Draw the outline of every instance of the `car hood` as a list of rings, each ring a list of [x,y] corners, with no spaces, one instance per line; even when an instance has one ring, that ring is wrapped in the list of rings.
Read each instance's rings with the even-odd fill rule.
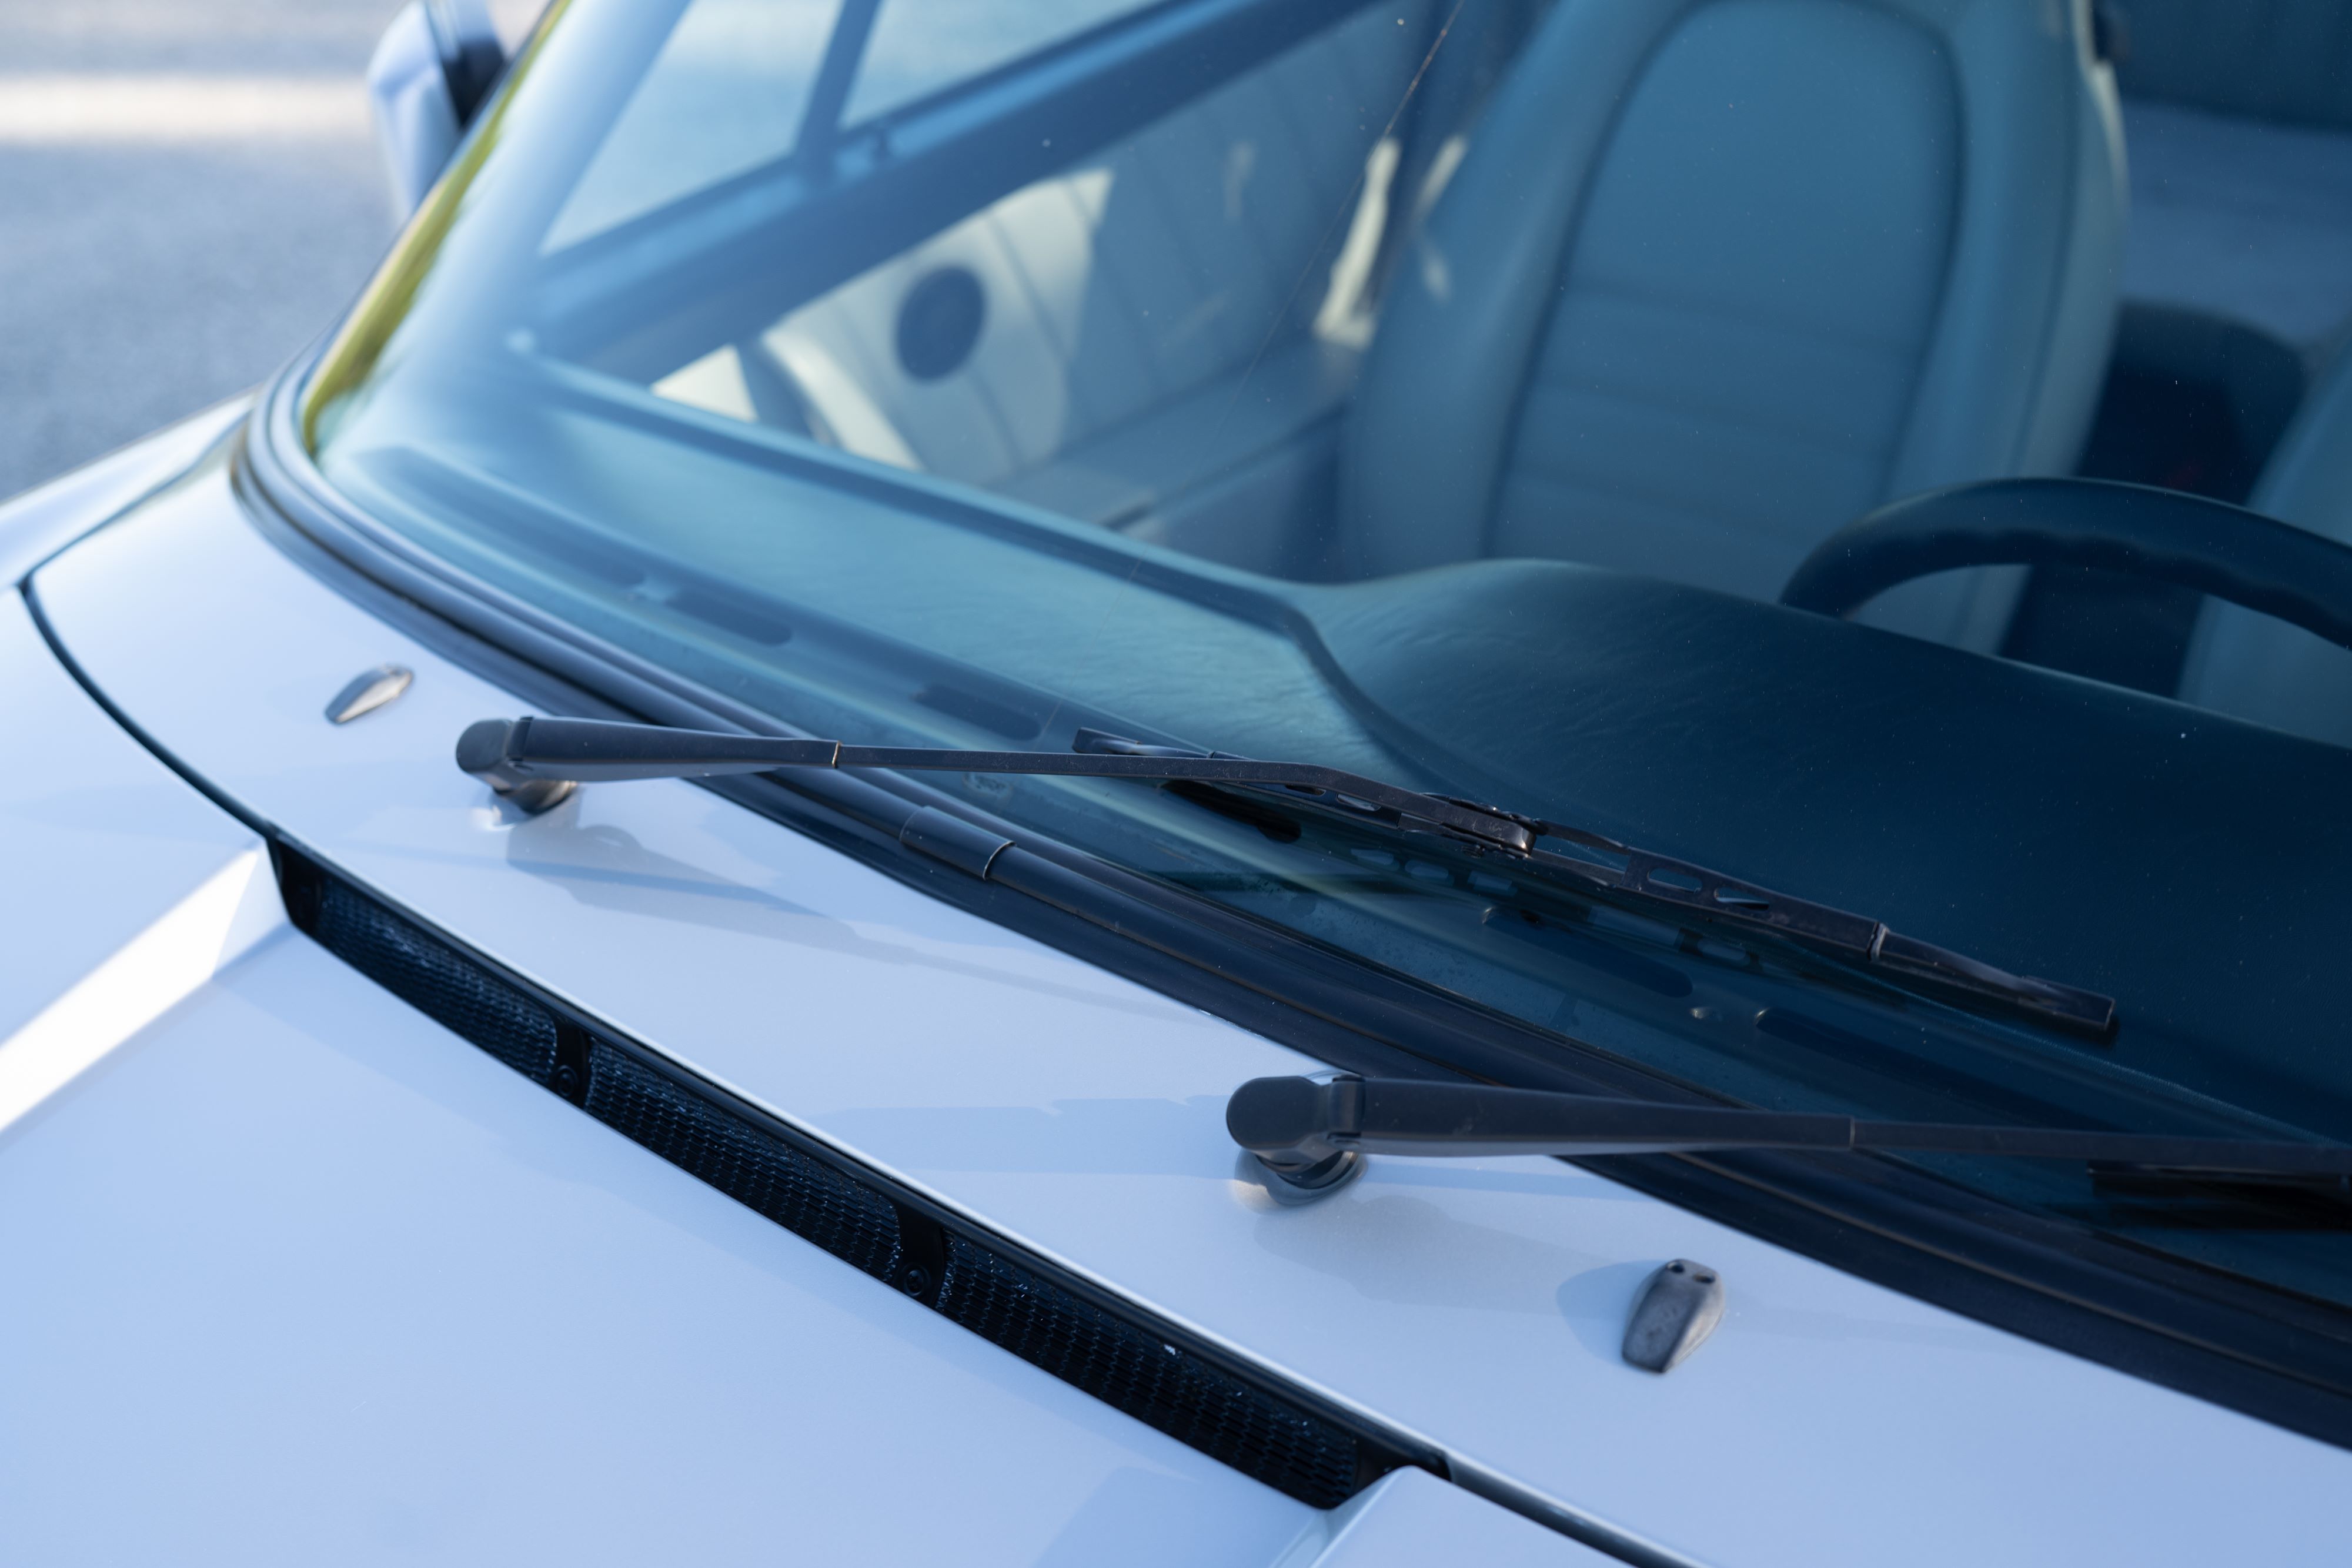
[[[1221,1110],[1239,1081],[1320,1064],[977,918],[689,785],[590,789],[545,818],[515,821],[448,760],[464,724],[525,706],[310,576],[257,531],[217,456],[53,561],[0,609],[7,787],[0,849],[17,864],[0,1053],[0,1224],[15,1283],[0,1315],[17,1351],[0,1512],[27,1543],[98,1530],[128,1558],[189,1557],[188,1542],[237,1539],[242,1559],[426,1551],[440,1558],[738,1556],[805,1545],[854,1561],[1343,1561],[1586,1552],[1528,1519],[1580,1529],[1639,1559],[1728,1563],[2210,1562],[2308,1544],[2352,1470],[2347,1454],[1922,1304],[1556,1161],[1383,1162],[1330,1202],[1280,1209],[1238,1174]],[[950,1213],[1281,1382],[1423,1447],[1458,1485],[1408,1469],[1332,1515],[1307,1509],[1080,1394],[733,1204],[470,1048],[288,927],[255,822],[537,986]],[[1625,1365],[1617,1349],[1634,1290],[1675,1256],[1720,1270],[1730,1310],[1705,1350],[1663,1379]],[[353,674],[390,661],[416,673],[401,700],[341,727],[320,709]],[[98,1505],[127,1465],[173,1480],[137,1511]]]
[[[583,1117],[359,975],[290,926],[265,838],[143,748],[61,664],[22,593],[0,593],[0,849],[10,868],[0,984],[0,1555],[12,1562],[752,1562],[789,1553],[833,1562],[1354,1565],[1423,1563],[1466,1542],[1482,1562],[1598,1565],[1598,1554],[1417,1469],[1400,1470],[1329,1512],[1291,1500],[1013,1358]],[[0,518],[0,548],[28,532],[23,509]]]

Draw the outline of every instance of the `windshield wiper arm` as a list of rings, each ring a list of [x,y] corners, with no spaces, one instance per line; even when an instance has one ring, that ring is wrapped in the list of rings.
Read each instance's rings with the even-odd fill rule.
[[[1117,742],[1118,749],[1048,752],[858,746],[833,740],[773,737],[587,720],[529,717],[517,720],[482,720],[467,727],[457,741],[457,765],[527,810],[545,810],[578,783],[757,773],[782,768],[874,768],[1207,782],[1344,797],[1391,812],[1409,823],[1481,845],[1524,854],[1533,848],[1536,831],[1522,819],[1318,765],[1256,760],[1223,754]]]
[[[1514,1155],[1591,1155],[1752,1150],[1942,1153],[2063,1160],[2192,1183],[2215,1177],[2283,1180],[2352,1197],[2352,1145],[2037,1127],[1864,1121],[1835,1114],[1675,1104],[1485,1085],[1338,1076],[1256,1078],[1241,1085],[1227,1103],[1226,1123],[1233,1139],[1264,1166],[1279,1197],[1318,1197],[1349,1179],[1368,1155],[1449,1157]]]
[[[1338,768],[1145,744],[1082,730],[1071,753],[880,747],[577,719],[527,717],[481,720],[464,731],[456,747],[458,766],[528,811],[544,810],[585,782],[761,773],[781,768],[856,768],[1180,781],[1272,791],[1409,831],[1432,833],[1573,882],[1673,906],[1706,921],[1777,935],[1960,999],[1991,1003],[2076,1032],[2105,1038],[2116,1024],[2116,1003],[2105,995],[2011,972],[1895,932],[1876,919],[1773,892],[1701,866],[1643,851],[1577,827],[1408,789]],[[1546,838],[1582,846],[1601,859],[1567,854],[1539,846]]]

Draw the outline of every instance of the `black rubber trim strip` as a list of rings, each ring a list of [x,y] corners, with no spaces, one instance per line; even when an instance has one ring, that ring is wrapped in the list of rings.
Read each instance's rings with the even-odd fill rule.
[[[1861,1277],[2066,1352],[2333,1444],[2352,1448],[2352,1312],[2153,1251],[2086,1228],[2005,1207],[1908,1166],[1874,1158],[1752,1155],[1620,1158],[1583,1162],[1623,1183]],[[1335,1065],[1377,1075],[1452,1074],[1535,1087],[1682,1096],[1633,1067],[998,821],[913,783],[828,773],[787,784],[776,776],[709,781],[709,788],[957,905]],[[775,725],[438,562],[350,507],[323,482],[295,437],[293,414],[307,355],[272,383],[235,467],[256,525],[329,585],[500,685],[554,711],[774,732]],[[927,805],[1013,840],[980,881],[905,849],[898,836],[908,816]]]

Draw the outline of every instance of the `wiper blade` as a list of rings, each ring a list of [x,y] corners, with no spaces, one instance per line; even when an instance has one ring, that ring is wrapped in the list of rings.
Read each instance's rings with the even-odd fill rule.
[[[854,768],[1178,781],[1274,792],[1405,831],[1429,833],[1581,885],[1665,904],[1709,923],[1773,934],[1962,1001],[1990,1003],[2075,1032],[2105,1038],[2116,1022],[2113,998],[2006,970],[1893,931],[1874,918],[1799,899],[1569,825],[1402,787],[1334,768],[1150,745],[1082,729],[1071,753],[857,746],[827,739],[787,738],[578,719],[528,717],[482,720],[466,729],[457,744],[457,765],[526,810],[545,810],[580,783],[758,773],[782,768]],[[1544,838],[1578,845],[1600,858],[1587,858],[1541,847]]]
[[[1958,1154],[2085,1163],[2102,1178],[2128,1175],[2149,1187],[2230,1181],[2293,1185],[2305,1191],[2352,1197],[2352,1145],[2263,1139],[2229,1139],[2058,1128],[1864,1121],[1834,1114],[1675,1104],[1483,1085],[1338,1076],[1259,1078],[1242,1084],[1227,1103],[1229,1134],[1265,1168],[1278,1193],[1297,1199],[1330,1191],[1354,1175],[1367,1155],[1453,1157],[1512,1155],[1590,1155],[1763,1150]]]

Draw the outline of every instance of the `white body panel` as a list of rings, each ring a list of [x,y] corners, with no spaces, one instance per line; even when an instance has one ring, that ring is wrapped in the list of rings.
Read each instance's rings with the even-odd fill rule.
[[[357,610],[257,537],[216,474],[181,488],[45,570],[36,587],[64,643],[109,697],[215,787],[350,872],[538,981],[953,1207],[1290,1375],[1440,1445],[1468,1480],[1718,1564],[2205,1563],[2308,1552],[2338,1534],[2332,1500],[2352,1484],[2352,1456],[1907,1299],[1550,1160],[1378,1161],[1366,1178],[1323,1206],[1276,1210],[1236,1174],[1221,1120],[1223,1095],[1244,1077],[1307,1067],[1296,1054],[960,912],[687,784],[593,786],[549,816],[514,826],[449,759],[461,727],[523,706]],[[1731,1302],[1723,1328],[1697,1356],[1663,1379],[1625,1367],[1616,1351],[1632,1291],[1652,1267],[1681,1255],[1722,1270]],[[404,699],[343,729],[324,723],[320,706],[350,674],[390,658],[418,672]],[[531,1124],[576,1114],[543,1094]]]
[[[1476,1564],[1484,1568],[1601,1568],[1612,1560],[1573,1543],[1529,1521],[1485,1503],[1419,1469],[1406,1469],[1392,1473],[1327,1518],[1325,1541],[1311,1560],[1311,1568],[1433,1568],[1439,1564]]]
[[[1598,1561],[1581,1548],[1468,1496],[1360,1499],[1338,1542],[1329,1521],[1003,1353],[639,1149],[437,1027],[290,930],[257,836],[196,794],[110,720],[51,657],[16,593],[0,597],[0,827],[11,864],[0,929],[0,1560],[12,1563],[769,1563],[1078,1564],[1375,1563],[1441,1519],[1536,1563]]]
[[[0,583],[15,584],[53,553],[139,498],[157,484],[177,475],[243,417],[252,400],[241,395],[207,408],[119,451],[99,458],[0,506]]]

